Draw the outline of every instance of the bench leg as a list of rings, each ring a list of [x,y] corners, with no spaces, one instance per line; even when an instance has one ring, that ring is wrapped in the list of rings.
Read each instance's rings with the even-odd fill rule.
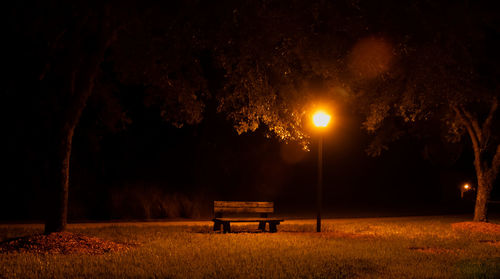
[[[223,232],[226,233],[230,233],[231,231],[230,226],[230,222],[224,222],[223,225]]]
[[[221,231],[221,227],[222,223],[218,221],[214,221],[214,226],[213,230],[216,231]]]
[[[277,223],[275,222],[269,222],[269,228],[271,233],[277,232]]]
[[[265,231],[266,226],[266,222],[259,222],[259,226],[258,229],[262,231]]]

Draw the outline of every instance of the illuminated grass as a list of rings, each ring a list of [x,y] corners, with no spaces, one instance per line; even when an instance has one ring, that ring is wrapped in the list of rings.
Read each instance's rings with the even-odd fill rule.
[[[315,224],[313,220],[289,220],[280,225],[278,234],[252,233],[257,224],[232,226],[239,233],[223,234],[211,232],[211,222],[185,222],[106,224],[72,224],[68,230],[121,242],[138,242],[142,245],[125,253],[107,254],[101,256],[69,255],[0,254],[0,278],[185,278],[500,278],[500,235],[492,235],[453,230],[450,224],[467,220],[453,217],[412,217],[406,218],[351,219],[327,220],[323,223],[324,233],[313,233]],[[1,225],[0,230],[0,240],[41,232],[43,227],[36,225]]]

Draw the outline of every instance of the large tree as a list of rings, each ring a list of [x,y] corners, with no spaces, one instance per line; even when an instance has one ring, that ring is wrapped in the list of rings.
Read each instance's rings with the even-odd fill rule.
[[[252,131],[261,125],[283,140],[297,140],[307,146],[309,142],[308,119],[312,103],[326,99],[347,100],[367,116],[363,126],[375,139],[367,150],[370,155],[378,155],[406,131],[416,132],[421,138],[430,128],[418,129],[435,125],[435,119],[443,121],[435,138],[443,134],[445,139],[452,142],[460,141],[463,135],[468,134],[475,156],[474,165],[477,177],[477,195],[474,221],[487,221],[487,201],[500,167],[500,151],[496,118],[498,103],[498,38],[499,24],[493,7],[461,1],[452,4],[434,3],[427,1],[414,2],[394,1],[385,4],[349,1],[333,3],[319,2],[304,4],[296,1],[287,6],[272,1],[243,7],[234,10],[234,22],[226,31],[228,44],[221,48],[217,61],[226,74],[224,91],[219,97],[220,110],[225,111],[234,122],[238,132]]]
[[[40,100],[38,117],[43,118],[44,134],[38,140],[45,142],[47,169],[45,176],[46,220],[45,232],[62,231],[66,227],[70,159],[73,135],[77,124],[88,99],[92,92],[106,50],[114,38],[114,29],[109,5],[89,2],[61,3],[52,2],[42,3],[21,3],[13,3],[10,16],[9,27],[14,39],[10,42],[14,52],[23,60],[25,55],[31,56],[19,74],[24,76],[12,76],[9,83],[19,82],[33,84],[30,88],[23,86],[12,88],[25,96],[25,102]],[[18,46],[21,50],[13,49]]]
[[[44,133],[38,140],[43,141],[46,156],[45,178],[43,183],[45,204],[45,232],[50,233],[65,230],[67,221],[70,168],[73,135],[87,102],[92,94],[108,94],[107,90],[113,90],[100,83],[104,62],[111,64],[110,57],[111,46],[116,45],[119,36],[146,34],[151,35],[151,31],[160,30],[166,25],[175,23],[176,27],[172,32],[159,36],[164,51],[154,53],[156,61],[133,59],[150,49],[148,43],[154,42],[154,37],[148,36],[149,41],[130,42],[122,38],[119,43],[127,44],[120,49],[127,48],[133,52],[130,57],[119,58],[132,61],[136,64],[121,63],[121,72],[129,73],[126,79],[132,80],[137,68],[144,70],[141,63],[146,63],[150,72],[158,73],[159,65],[169,70],[169,74],[178,76],[178,79],[167,79],[157,75],[139,81],[151,90],[150,103],[159,103],[162,108],[162,113],[169,121],[181,127],[182,123],[194,123],[200,120],[200,112],[202,105],[196,101],[196,91],[203,86],[203,81],[193,74],[198,63],[190,63],[194,58],[188,50],[184,56],[180,55],[183,46],[190,45],[191,41],[182,41],[192,39],[190,27],[179,29],[182,24],[182,15],[189,14],[188,10],[191,6],[180,1],[165,3],[159,6],[151,7],[110,2],[92,1],[76,1],[69,3],[60,3],[56,1],[35,3],[14,3],[7,9],[10,13],[8,17],[11,52],[19,55],[18,60],[9,57],[7,61],[16,71],[12,71],[6,91],[23,96],[25,102],[38,102],[35,123],[44,125]],[[163,22],[163,26],[143,24],[150,23],[150,17],[155,8],[166,13],[154,13],[155,20]],[[187,57],[192,60],[186,61],[182,59]],[[19,65],[19,60],[27,63]],[[155,86],[150,86],[152,79]],[[162,97],[156,101],[155,96]]]
[[[436,119],[441,121],[441,134],[448,142],[459,142],[464,134],[468,135],[474,154],[474,164],[477,180],[477,192],[474,216],[474,221],[487,221],[487,206],[491,191],[500,168],[500,149],[498,117],[499,79],[497,50],[500,45],[498,41],[499,31],[498,17],[483,4],[474,4],[466,2],[458,2],[450,5],[433,4],[413,7],[406,15],[409,21],[387,16],[389,23],[405,28],[403,32],[393,32],[400,43],[394,47],[395,61],[392,67],[374,79],[368,80],[359,79],[356,83],[360,89],[358,99],[366,110],[367,116],[364,127],[368,132],[375,135],[374,140],[368,151],[373,155],[379,155],[382,150],[387,148],[390,142],[400,137],[402,130],[415,130],[415,127],[433,125]],[[416,130],[422,136],[422,130]],[[421,15],[416,17],[410,15]]]

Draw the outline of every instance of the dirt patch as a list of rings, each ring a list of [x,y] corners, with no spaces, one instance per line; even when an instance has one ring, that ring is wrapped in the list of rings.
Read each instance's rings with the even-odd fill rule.
[[[424,253],[433,254],[458,254],[459,250],[455,249],[442,248],[436,247],[409,247],[410,250],[412,250]]]
[[[133,244],[119,243],[85,235],[67,232],[59,232],[46,235],[41,234],[19,238],[8,240],[0,243],[0,253],[26,253],[49,254],[83,254],[98,255],[113,252],[119,252],[126,251],[138,244]]]
[[[498,224],[489,223],[481,222],[459,222],[461,223],[456,223],[452,224],[452,228],[455,230],[463,230],[481,233],[490,234],[500,235],[500,225]]]

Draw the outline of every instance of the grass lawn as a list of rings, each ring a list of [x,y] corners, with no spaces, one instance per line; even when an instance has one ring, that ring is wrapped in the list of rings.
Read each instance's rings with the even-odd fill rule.
[[[139,244],[124,252],[114,252],[101,255],[63,254],[6,253],[0,254],[0,278],[500,278],[500,233],[496,232],[479,232],[451,227],[455,223],[470,221],[463,217],[413,217],[323,220],[323,233],[315,233],[315,220],[289,220],[278,226],[278,233],[255,233],[256,224],[231,225],[234,233],[228,234],[212,233],[210,221],[176,222],[73,224],[69,225],[69,231],[123,243],[135,243]],[[0,241],[42,232],[42,225],[0,225]]]

